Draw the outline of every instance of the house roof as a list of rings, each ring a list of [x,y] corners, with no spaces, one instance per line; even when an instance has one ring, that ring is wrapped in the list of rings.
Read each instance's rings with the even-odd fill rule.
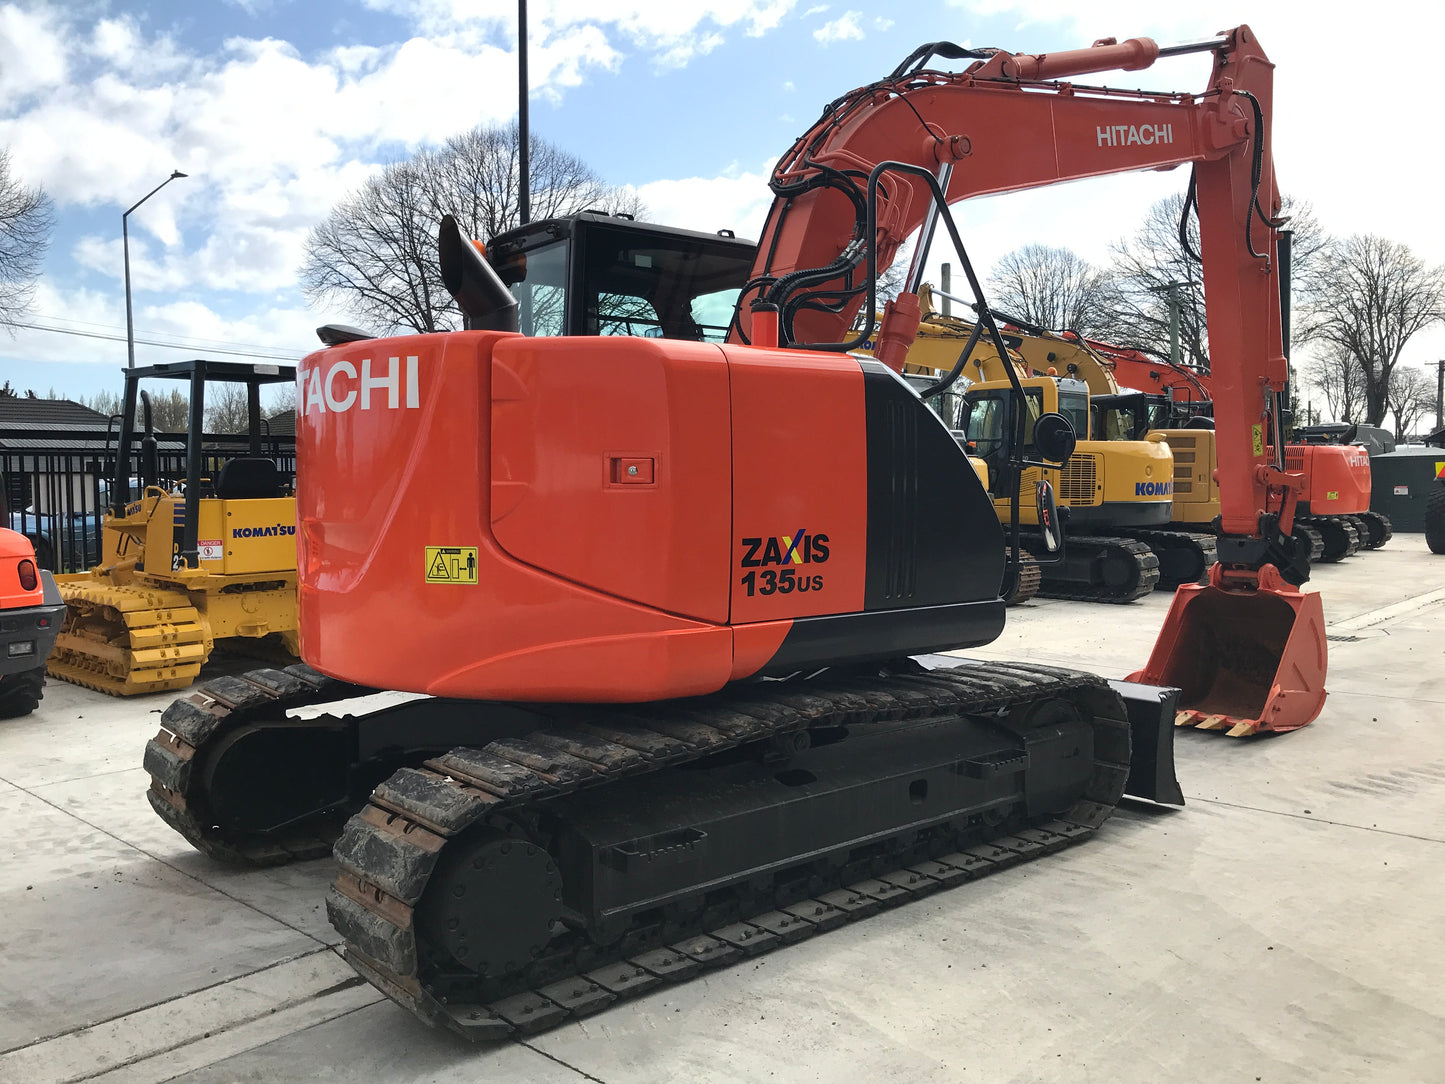
[[[56,429],[77,428],[89,430],[106,427],[108,418],[105,414],[70,400],[15,397],[0,397],[0,427],[19,426]]]
[[[296,412],[294,408],[278,413],[270,417],[267,421],[266,431],[273,435],[287,435],[294,436],[296,432]]]

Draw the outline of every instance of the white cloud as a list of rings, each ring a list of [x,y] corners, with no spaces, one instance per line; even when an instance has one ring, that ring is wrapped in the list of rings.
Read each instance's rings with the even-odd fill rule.
[[[0,66],[0,109],[12,108],[19,103],[39,97],[51,88],[63,85],[68,75],[67,50],[60,21],[52,12],[43,7],[34,11],[26,11],[13,4],[0,5]]]
[[[894,24],[894,20],[882,17],[877,17],[874,21],[874,25],[877,30],[884,32],[892,28]]]
[[[826,13],[829,9],[829,4],[815,4],[807,9],[803,14],[805,18],[817,14]]]
[[[862,40],[865,36],[859,22],[862,13],[855,11],[849,11],[840,17],[825,24],[813,32],[813,37],[821,43],[826,44],[848,40]]]
[[[767,184],[774,162],[768,161],[759,171],[739,173],[729,170],[733,175],[707,178],[701,177],[658,180],[637,187],[637,191],[649,210],[648,220],[677,227],[706,231],[731,229],[740,237],[758,239],[773,199]]]

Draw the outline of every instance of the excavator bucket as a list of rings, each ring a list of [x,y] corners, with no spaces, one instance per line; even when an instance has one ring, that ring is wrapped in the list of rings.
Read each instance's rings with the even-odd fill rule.
[[[1175,724],[1227,731],[1229,737],[1296,730],[1316,719],[1324,704],[1327,643],[1319,593],[1305,593],[1283,580],[1274,566],[1266,565],[1259,572],[1257,586],[1242,588],[1224,580],[1221,565],[1215,564],[1208,584],[1179,587],[1146,667],[1127,680],[1181,689]]]

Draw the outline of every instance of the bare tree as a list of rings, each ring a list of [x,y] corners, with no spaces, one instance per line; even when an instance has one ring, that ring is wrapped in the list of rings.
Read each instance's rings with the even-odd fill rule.
[[[1112,292],[1107,273],[1096,268],[1067,248],[1030,244],[1006,255],[995,267],[990,277],[991,301],[1002,311],[1052,330],[1075,330],[1087,336],[1097,336],[1109,326],[1108,312]]]
[[[189,401],[187,396],[174,388],[167,393],[152,393],[147,389],[151,401],[152,413],[151,418],[154,431],[161,433],[182,433],[187,431],[189,420]],[[101,391],[90,397],[82,397],[78,400],[81,404],[109,417],[117,417],[123,413],[123,400],[120,393],[112,391]],[[138,402],[137,426],[143,425],[144,419],[142,408]]]
[[[248,395],[246,386],[240,383],[222,382],[211,387],[206,396],[205,419],[205,432],[218,434],[243,433],[248,430],[249,422]]]
[[[80,404],[98,412],[108,417],[115,417],[122,413],[123,402],[120,394],[113,391],[100,391],[89,397],[83,396],[77,400]]]
[[[27,310],[33,298],[35,285],[48,244],[53,220],[51,201],[39,187],[26,187],[12,173],[8,151],[0,148],[0,326],[10,325]]]
[[[441,281],[435,253],[436,229],[443,215],[453,214],[466,234],[485,240],[519,224],[518,132],[515,124],[501,128],[480,127],[452,138],[441,149],[425,149],[406,161],[390,164],[340,204],[310,234],[300,280],[310,302],[340,302],[372,330],[431,332],[458,327],[459,317]],[[609,187],[582,161],[534,135],[530,141],[530,206],[534,218],[552,217],[592,208],[640,215],[643,209],[634,191]]]
[[[1409,366],[1399,366],[1392,371],[1388,392],[1390,410],[1396,415],[1395,433],[1397,442],[1404,443],[1419,420],[1433,411],[1435,404],[1435,382],[1431,374],[1421,369]]]
[[[189,427],[189,399],[177,388],[173,388],[167,393],[152,396],[152,425],[157,432],[170,433],[185,433]]]
[[[1363,372],[1365,422],[1378,426],[1390,408],[1391,377],[1408,342],[1414,335],[1445,318],[1445,269],[1430,269],[1403,244],[1373,235],[1355,235],[1332,243],[1305,278],[1306,296],[1299,323],[1299,339],[1315,341],[1350,354]]]
[[[1113,259],[1106,330],[1099,336],[1162,358],[1170,356],[1170,301],[1178,305],[1181,358],[1184,364],[1207,372],[1209,363],[1203,282],[1198,261],[1180,245],[1180,223],[1185,197],[1179,193],[1151,206],[1135,236],[1111,244]],[[1301,281],[1319,261],[1319,255],[1327,241],[1308,203],[1285,197],[1282,202],[1292,236],[1292,262],[1295,281]],[[1200,252],[1198,220],[1192,212],[1185,223],[1191,253]]]
[[[1354,357],[1345,349],[1328,344],[1317,355],[1315,359],[1306,369],[1306,378],[1322,394],[1327,412],[1334,420],[1350,422],[1358,419],[1365,401],[1363,373]]]
[[[267,416],[272,418],[290,411],[295,411],[297,404],[297,397],[295,385],[274,385],[270,392],[269,402],[267,406]]]

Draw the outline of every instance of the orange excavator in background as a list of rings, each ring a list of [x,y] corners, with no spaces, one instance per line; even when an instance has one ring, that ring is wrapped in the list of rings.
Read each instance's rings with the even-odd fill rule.
[[[1303,533],[1314,538],[1313,558],[1332,563],[1363,550],[1380,548],[1393,536],[1389,517],[1370,509],[1371,476],[1368,452],[1363,448],[1337,443],[1287,442],[1284,449],[1286,467],[1304,476],[1306,484],[1299,496],[1296,520]],[[1087,339],[1087,344],[1110,362],[1118,382],[1157,398],[1185,418],[1212,417],[1212,375],[1150,357],[1140,351]],[[1171,447],[1178,443],[1171,434]],[[1175,499],[1180,499],[1178,482]]]
[[[841,97],[780,161],[771,183],[776,198],[725,342],[710,341],[705,310],[727,281],[725,238],[577,220],[533,224],[491,241],[485,258],[446,219],[439,244],[443,277],[465,316],[464,332],[374,340],[336,330],[299,369],[299,612],[304,666],[212,683],[168,709],[147,754],[153,807],[204,848],[245,858],[345,803],[358,747],[460,745],[389,776],[341,833],[328,911],[356,971],[421,1018],[480,1040],[540,1029],[714,965],[826,930],[881,908],[1063,846],[1097,829],[1128,785],[1159,783],[1175,685],[1188,706],[1228,712],[1258,729],[1290,729],[1310,722],[1323,704],[1324,634],[1319,598],[1296,589],[1309,570],[1291,528],[1299,480],[1261,438],[1285,378],[1272,266],[1276,196],[1267,129],[1272,69],[1246,26],[1166,51],[1143,39],[1038,57],[928,44],[883,79]],[[1194,163],[1216,345],[1233,372],[1215,396],[1224,494],[1220,563],[1209,587],[1180,590],[1144,687],[1036,665],[916,657],[993,640],[1004,623],[1005,533],[964,451],[898,374],[916,326],[919,263],[881,323],[879,361],[848,356],[848,324],[909,232],[942,221],[981,305],[976,333],[1007,354],[946,205],[960,199],[1087,176]],[[1215,69],[1206,94],[1094,90],[1077,76],[1147,67],[1162,54],[1208,51]],[[1008,471],[1066,461],[1074,438],[1062,416],[1038,417],[1025,444],[1023,396],[1015,390]],[[354,683],[428,695],[368,711],[335,703]],[[962,73],[931,69],[934,58],[971,61]],[[1039,153],[1018,154],[1021,133],[1033,134]]]

